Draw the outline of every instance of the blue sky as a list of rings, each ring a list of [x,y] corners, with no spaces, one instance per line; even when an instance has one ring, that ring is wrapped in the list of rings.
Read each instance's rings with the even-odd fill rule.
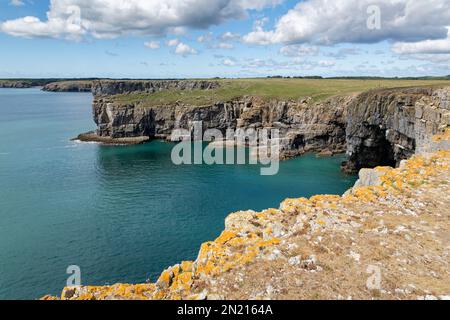
[[[450,22],[450,0],[419,1],[415,0],[303,0],[168,0],[161,2],[154,0],[55,0],[51,1],[33,0],[0,0],[0,77],[100,77],[123,78],[228,77],[245,77],[275,75],[368,76],[413,76],[450,74],[450,39],[448,29]],[[367,20],[380,24],[370,29]]]

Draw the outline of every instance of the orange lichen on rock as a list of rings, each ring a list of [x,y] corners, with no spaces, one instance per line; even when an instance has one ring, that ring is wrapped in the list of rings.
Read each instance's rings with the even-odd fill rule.
[[[251,263],[259,263],[259,261],[276,260],[280,255],[282,244],[286,245],[292,239],[307,232],[311,235],[325,234],[330,230],[359,230],[364,224],[366,209],[377,205],[384,210],[386,204],[394,198],[414,199],[413,195],[418,186],[425,186],[437,177],[450,171],[450,150],[414,156],[401,164],[399,168],[378,167],[364,172],[366,180],[362,179],[343,196],[329,195],[320,195],[309,198],[287,199],[281,203],[280,209],[268,209],[260,212],[244,211],[233,213],[226,218],[225,229],[214,241],[202,243],[196,261],[185,261],[162,272],[156,283],[137,285],[120,284],[109,286],[68,287],[63,290],[61,299],[81,300],[124,299],[202,299],[207,298],[205,283],[226,274],[231,270],[240,270]],[[291,257],[289,263],[295,265],[299,257]],[[304,263],[309,266],[314,262],[312,257]],[[42,299],[54,299],[54,297],[47,296]],[[354,253],[353,258],[359,259],[358,255]],[[404,211],[410,210],[407,206]]]

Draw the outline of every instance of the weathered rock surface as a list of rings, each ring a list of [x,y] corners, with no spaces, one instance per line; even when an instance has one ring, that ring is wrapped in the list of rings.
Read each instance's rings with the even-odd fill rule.
[[[10,81],[0,81],[0,88],[31,88],[32,86],[33,85],[29,82],[12,80]]]
[[[378,165],[396,166],[402,160],[409,158],[417,151],[427,151],[432,136],[443,132],[450,123],[449,108],[449,88],[429,88],[387,89],[375,90],[356,95],[330,98],[324,102],[313,103],[309,100],[295,101],[266,100],[256,97],[243,97],[238,99],[201,106],[185,105],[182,101],[172,105],[149,105],[142,101],[130,103],[118,102],[114,95],[138,92],[153,93],[162,90],[178,89],[183,90],[210,90],[220,85],[216,82],[206,81],[182,80],[178,81],[95,81],[93,87],[94,98],[93,111],[98,136],[114,139],[144,136],[153,139],[173,140],[172,135],[175,129],[186,129],[193,134],[194,121],[203,121],[203,129],[219,129],[225,137],[226,129],[278,129],[280,133],[281,158],[293,157],[309,151],[316,151],[324,155],[347,151],[348,160],[343,166],[344,171],[355,172],[364,167],[372,168]]]
[[[155,283],[134,285],[128,284],[118,284],[111,286],[88,286],[65,288],[60,299],[75,300],[148,299],[447,299],[450,293],[449,229],[450,225],[450,186],[447,181],[450,174],[450,150],[412,156],[411,160],[403,161],[399,168],[380,167],[364,171],[358,184],[344,196],[315,196],[311,198],[287,199],[276,209],[269,209],[261,212],[245,211],[232,214],[226,219],[225,230],[216,240],[202,244],[196,261],[186,261],[165,270]],[[450,129],[444,135],[432,137],[434,149],[443,141],[450,142]],[[44,297],[44,299],[55,299],[58,297]]]
[[[322,103],[312,104],[307,100],[299,101],[266,101],[256,97],[246,97],[227,102],[218,102],[212,105],[200,106],[185,105],[181,103],[171,106],[147,106],[145,102],[127,103],[116,102],[113,97],[106,95],[95,96],[93,107],[94,120],[97,125],[97,135],[104,137],[118,138],[144,136],[159,139],[173,140],[172,135],[175,129],[186,129],[193,133],[194,121],[203,121],[203,130],[212,129],[218,129],[226,136],[226,129],[279,129],[281,140],[282,157],[291,157],[309,151],[319,151],[328,150],[334,152],[345,152],[345,107],[353,97],[338,97],[332,98]],[[125,91],[120,84],[116,84],[119,89],[110,89],[111,83],[98,82],[92,91],[104,93]],[[190,83],[189,88],[201,86],[206,90],[210,89],[214,84],[197,83]],[[172,85],[180,85],[177,81]]]
[[[443,132],[450,124],[450,88],[412,88],[410,89],[397,89],[369,91],[360,95],[348,105],[347,122],[347,151],[349,158],[343,169],[356,173],[360,168],[382,165],[397,166],[401,160],[407,159],[417,152],[430,151],[429,148],[432,136]]]
[[[122,81],[112,80],[105,80],[101,81],[94,81],[92,91],[95,96],[104,96],[138,92],[152,93],[164,90],[207,90],[217,88],[221,85],[216,81],[200,80],[137,80],[133,81],[127,80]]]
[[[90,81],[61,81],[57,82],[53,82],[45,85],[42,89],[43,91],[58,92],[91,92],[92,88],[92,82]]]

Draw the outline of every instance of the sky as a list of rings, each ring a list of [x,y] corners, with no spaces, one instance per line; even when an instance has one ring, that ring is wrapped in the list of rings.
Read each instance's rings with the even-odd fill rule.
[[[450,0],[186,0],[0,0],[0,78],[32,77],[36,78],[57,77],[159,78],[222,77],[309,76],[315,75],[327,77],[338,76],[437,76],[450,75]]]

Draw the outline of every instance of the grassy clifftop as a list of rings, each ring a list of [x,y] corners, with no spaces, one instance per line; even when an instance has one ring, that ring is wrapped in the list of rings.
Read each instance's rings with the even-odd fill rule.
[[[163,105],[172,105],[178,102],[188,105],[207,105],[219,101],[229,101],[244,96],[256,96],[267,99],[271,99],[296,100],[309,97],[315,102],[323,100],[332,96],[363,92],[371,89],[403,87],[450,85],[450,80],[387,80],[383,79],[377,80],[345,79],[245,79],[223,80],[214,80],[220,82],[220,87],[210,90],[171,90],[161,91],[154,93],[145,93],[139,92],[126,94],[122,94],[113,96],[113,100],[122,103],[135,103],[139,102],[146,106]]]

